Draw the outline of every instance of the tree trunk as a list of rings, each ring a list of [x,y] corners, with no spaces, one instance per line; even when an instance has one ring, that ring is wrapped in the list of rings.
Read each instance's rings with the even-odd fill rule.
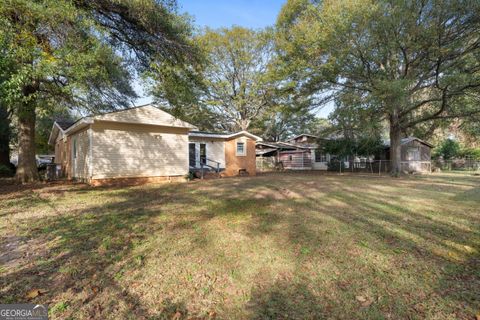
[[[399,120],[395,111],[394,114],[390,116],[390,151],[391,173],[394,176],[398,176],[401,172],[401,130]]]
[[[27,183],[37,181],[39,180],[39,176],[37,166],[35,154],[35,126],[36,116],[34,103],[25,103],[20,106],[18,112],[18,121],[19,125],[18,132],[19,137],[18,162],[16,177],[17,182],[22,183]]]
[[[11,133],[10,124],[10,119],[7,110],[5,106],[0,104],[0,165],[6,166],[6,167],[10,168],[11,164],[10,163],[10,137]]]
[[[246,119],[240,119],[238,122],[239,127],[241,131],[247,131],[248,128],[250,124],[250,120]]]

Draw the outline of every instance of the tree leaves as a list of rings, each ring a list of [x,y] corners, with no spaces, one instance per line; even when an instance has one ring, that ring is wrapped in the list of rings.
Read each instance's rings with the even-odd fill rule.
[[[27,292],[25,295],[26,298],[30,300],[35,298],[48,292],[48,290],[35,288],[28,291]]]

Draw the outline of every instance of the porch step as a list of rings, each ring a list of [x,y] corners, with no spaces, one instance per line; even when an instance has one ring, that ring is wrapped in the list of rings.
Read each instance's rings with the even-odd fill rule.
[[[205,171],[203,175],[203,179],[216,179],[221,178],[221,173],[218,173],[210,171]],[[200,179],[202,176],[200,171],[197,171],[193,174],[195,174],[195,177]]]

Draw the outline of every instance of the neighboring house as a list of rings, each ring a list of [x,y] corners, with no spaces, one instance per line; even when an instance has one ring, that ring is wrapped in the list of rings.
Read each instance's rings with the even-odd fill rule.
[[[136,183],[177,179],[183,179],[189,171],[189,132],[198,129],[189,123],[182,121],[163,111],[151,105],[146,105],[99,115],[85,117],[73,123],[67,123],[55,122],[49,140],[50,145],[55,145],[55,162],[59,165],[67,178],[88,182],[95,185],[112,182],[127,181]],[[255,141],[247,132],[242,132],[225,139],[225,152],[223,157],[215,154],[212,160],[225,163],[225,175],[235,175],[242,169],[251,174],[255,174],[255,170],[247,166],[251,157],[255,164]],[[245,143],[246,151],[245,155],[234,155],[235,150],[230,145],[237,146],[237,140]],[[248,153],[248,144],[251,149],[253,144],[252,153]]]
[[[331,159],[330,155],[323,152],[319,149],[318,142],[319,140],[317,136],[306,134],[302,134],[283,142],[278,142],[274,143],[270,142],[265,142],[257,143],[257,157],[273,157],[284,169],[299,170],[328,170],[328,163]]]
[[[281,164],[284,169],[299,170],[327,170],[329,162],[333,159],[339,160],[337,156],[326,153],[321,150],[321,143],[326,139],[320,139],[316,136],[308,134],[302,134],[283,142],[272,143],[270,142],[262,142],[257,144],[257,157],[271,157],[276,162]],[[423,172],[429,172],[431,169],[431,151],[432,145],[417,138],[413,137],[402,139],[401,150],[402,170],[410,172],[414,171]],[[351,164],[356,168],[366,168],[369,161],[381,160],[385,160],[384,166],[386,166],[389,159],[389,143],[387,140],[384,150],[376,155],[372,155],[368,158],[353,155],[342,159],[344,168],[349,168]]]
[[[189,165],[191,169],[199,169],[205,166],[214,170],[222,171],[222,174],[229,176],[237,175],[241,173],[252,175],[256,175],[255,151],[256,153],[256,142],[262,139],[245,131],[230,134],[228,133],[216,133],[196,131],[189,132]]]

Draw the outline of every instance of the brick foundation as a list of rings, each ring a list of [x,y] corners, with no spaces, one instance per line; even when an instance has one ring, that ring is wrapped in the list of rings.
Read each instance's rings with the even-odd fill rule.
[[[91,179],[88,183],[93,186],[124,186],[139,185],[151,183],[159,183],[182,182],[186,182],[185,177],[181,176],[176,176],[170,177],[139,177],[117,178],[93,179]]]

